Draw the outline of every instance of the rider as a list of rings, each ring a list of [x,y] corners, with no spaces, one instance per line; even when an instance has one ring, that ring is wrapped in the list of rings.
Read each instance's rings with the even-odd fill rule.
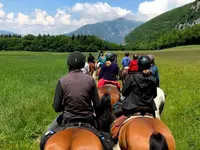
[[[93,63],[95,66],[95,60],[94,56],[90,53],[87,60],[88,63]]]
[[[57,118],[62,118],[59,122],[58,120],[53,122],[49,129],[49,130],[54,132],[55,128],[59,127],[61,123],[66,124],[72,122],[76,122],[78,119],[78,122],[83,122],[88,123],[93,126],[97,128],[97,124],[95,116],[93,114],[95,110],[96,115],[97,113],[98,115],[99,101],[99,97],[97,89],[96,84],[93,78],[85,74],[81,71],[81,68],[83,68],[85,64],[85,56],[80,52],[76,51],[69,54],[67,61],[67,64],[69,69],[69,73],[58,81],[57,86],[55,91],[55,95],[53,105],[55,112],[62,112],[62,115]]]
[[[113,62],[115,60],[115,56],[114,53],[110,52],[109,51],[106,55],[106,63],[104,64],[103,65],[100,72],[99,77],[98,87],[104,86],[105,82],[112,82],[110,83],[116,85],[119,90],[120,90],[120,83],[118,81],[117,77],[119,73],[119,68],[117,64]]]
[[[129,57],[129,53],[127,53],[129,52],[125,53],[125,57],[122,59],[122,63],[123,67],[122,70],[125,68],[129,67],[129,65],[131,61],[131,59]]]
[[[159,73],[158,68],[155,64],[155,59],[154,55],[150,54],[147,56],[150,58],[151,62],[151,66],[150,71],[152,75],[156,78],[156,83],[158,88],[160,86],[159,82],[160,83]]]
[[[139,70],[130,75],[125,82],[125,83],[122,90],[122,94],[125,98],[126,97],[124,101],[123,99],[121,106],[122,110],[121,114],[122,113],[126,116],[132,115],[134,113],[138,111],[138,109],[142,107],[146,109],[145,111],[146,111],[154,115],[155,117],[155,112],[157,109],[155,104],[154,99],[157,95],[157,91],[156,82],[155,78],[150,74],[149,75],[149,71],[151,64],[150,60],[148,56],[140,56],[138,60],[138,64]]]
[[[106,59],[104,56],[104,55],[103,51],[101,51],[98,57],[98,69],[100,66],[101,68],[104,63],[105,63]]]
[[[136,54],[133,55],[133,60],[131,61],[129,66],[128,73],[131,74],[136,71],[138,71],[138,55]]]

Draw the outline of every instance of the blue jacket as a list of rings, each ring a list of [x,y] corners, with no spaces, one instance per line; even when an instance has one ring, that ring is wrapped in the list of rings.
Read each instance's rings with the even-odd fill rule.
[[[117,77],[119,73],[119,68],[117,64],[116,63],[112,63],[110,66],[106,66],[106,64],[103,64],[103,65],[99,74],[99,80],[102,78],[106,80],[115,81],[117,81]]]
[[[152,65],[150,69],[150,71],[152,74],[156,79],[157,86],[159,87],[159,79],[160,81],[158,69],[156,65]]]
[[[131,61],[132,60],[128,57],[124,57],[122,61],[123,68],[124,67],[128,67]]]

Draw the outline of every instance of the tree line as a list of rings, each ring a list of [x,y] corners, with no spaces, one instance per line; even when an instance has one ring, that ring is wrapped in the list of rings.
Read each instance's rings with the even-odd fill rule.
[[[23,36],[23,37],[19,35],[1,35],[0,38],[0,51],[4,50],[5,51],[28,51],[49,52],[70,52],[74,51],[89,52],[96,52],[100,50],[125,50],[124,46],[102,40],[99,38],[95,36],[79,35],[76,36],[74,35],[70,37],[63,35],[55,35],[57,36],[49,35],[40,35],[36,36],[32,35],[28,34],[30,35]]]

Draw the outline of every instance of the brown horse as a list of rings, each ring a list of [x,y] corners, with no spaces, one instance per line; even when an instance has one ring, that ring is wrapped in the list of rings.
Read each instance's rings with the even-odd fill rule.
[[[113,122],[115,118],[114,117],[112,110],[112,106],[120,100],[120,92],[117,88],[117,87],[113,85],[108,84],[103,86],[99,88],[98,87],[98,91],[101,103],[104,103],[105,106],[105,103],[110,103],[106,106],[108,106],[107,109],[104,109],[104,115],[100,115],[103,117],[101,118],[100,118],[99,122],[100,126],[100,130],[104,131],[108,133],[110,130],[110,126]]]
[[[70,129],[63,130],[58,132],[51,137],[50,138],[47,142],[44,150],[78,150],[82,149],[91,150],[103,150],[103,147],[100,140],[99,139],[95,134],[90,131],[84,129],[76,128],[68,128]],[[87,138],[88,136],[89,138],[89,139]]]
[[[91,62],[89,64],[89,75],[93,77],[93,75],[95,71],[95,64]]]
[[[125,122],[123,126],[120,129],[118,138],[119,140],[119,146],[121,150],[174,150],[176,149],[174,137],[169,129],[161,120],[148,116],[134,116],[133,118]],[[111,133],[112,135],[112,130]]]
[[[103,150],[103,147],[101,142],[98,136],[93,133],[92,131],[74,126],[74,127],[67,128],[63,130],[57,132],[49,138],[45,146],[44,150],[77,150],[81,149],[94,150]],[[105,89],[103,88],[102,87],[99,91],[100,96],[101,94],[101,103],[100,101],[101,106],[101,110],[100,114],[97,114],[101,117],[97,119],[100,123],[100,131],[103,131],[109,133],[110,127],[111,124],[114,119],[112,121],[110,111],[111,107],[110,104],[112,104],[119,99],[119,94],[118,96],[114,93],[118,92],[115,87],[110,87],[107,89],[110,89],[109,92],[111,96],[111,100],[110,97],[106,97],[105,93],[103,96],[103,94]],[[89,139],[85,137],[90,137]]]
[[[128,76],[128,69],[124,69],[119,73],[121,74],[119,74],[122,81],[122,87],[125,83],[125,81]]]

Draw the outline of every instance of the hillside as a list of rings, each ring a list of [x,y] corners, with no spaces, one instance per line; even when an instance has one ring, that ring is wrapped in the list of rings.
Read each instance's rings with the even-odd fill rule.
[[[72,36],[73,34],[76,35],[94,35],[100,38],[109,42],[113,42],[119,44],[121,44],[124,40],[125,36],[129,34],[133,29],[142,24],[142,22],[140,22],[124,19],[126,18],[121,18],[110,21],[101,22],[94,24],[89,24],[82,27],[73,32],[67,34],[65,35]]]
[[[194,2],[186,5],[172,10],[165,13],[159,16],[158,16],[147,22],[138,27],[129,34],[125,39],[126,44],[133,49],[153,49],[158,48],[157,45],[158,45],[157,41],[168,34],[168,35],[173,33],[174,32],[179,32],[186,29],[186,28],[190,28],[198,24],[200,24],[200,15],[199,17],[200,9],[200,0],[197,0]]]
[[[8,31],[0,30],[0,35],[7,35],[11,34],[11,35],[15,34],[15,33]]]

